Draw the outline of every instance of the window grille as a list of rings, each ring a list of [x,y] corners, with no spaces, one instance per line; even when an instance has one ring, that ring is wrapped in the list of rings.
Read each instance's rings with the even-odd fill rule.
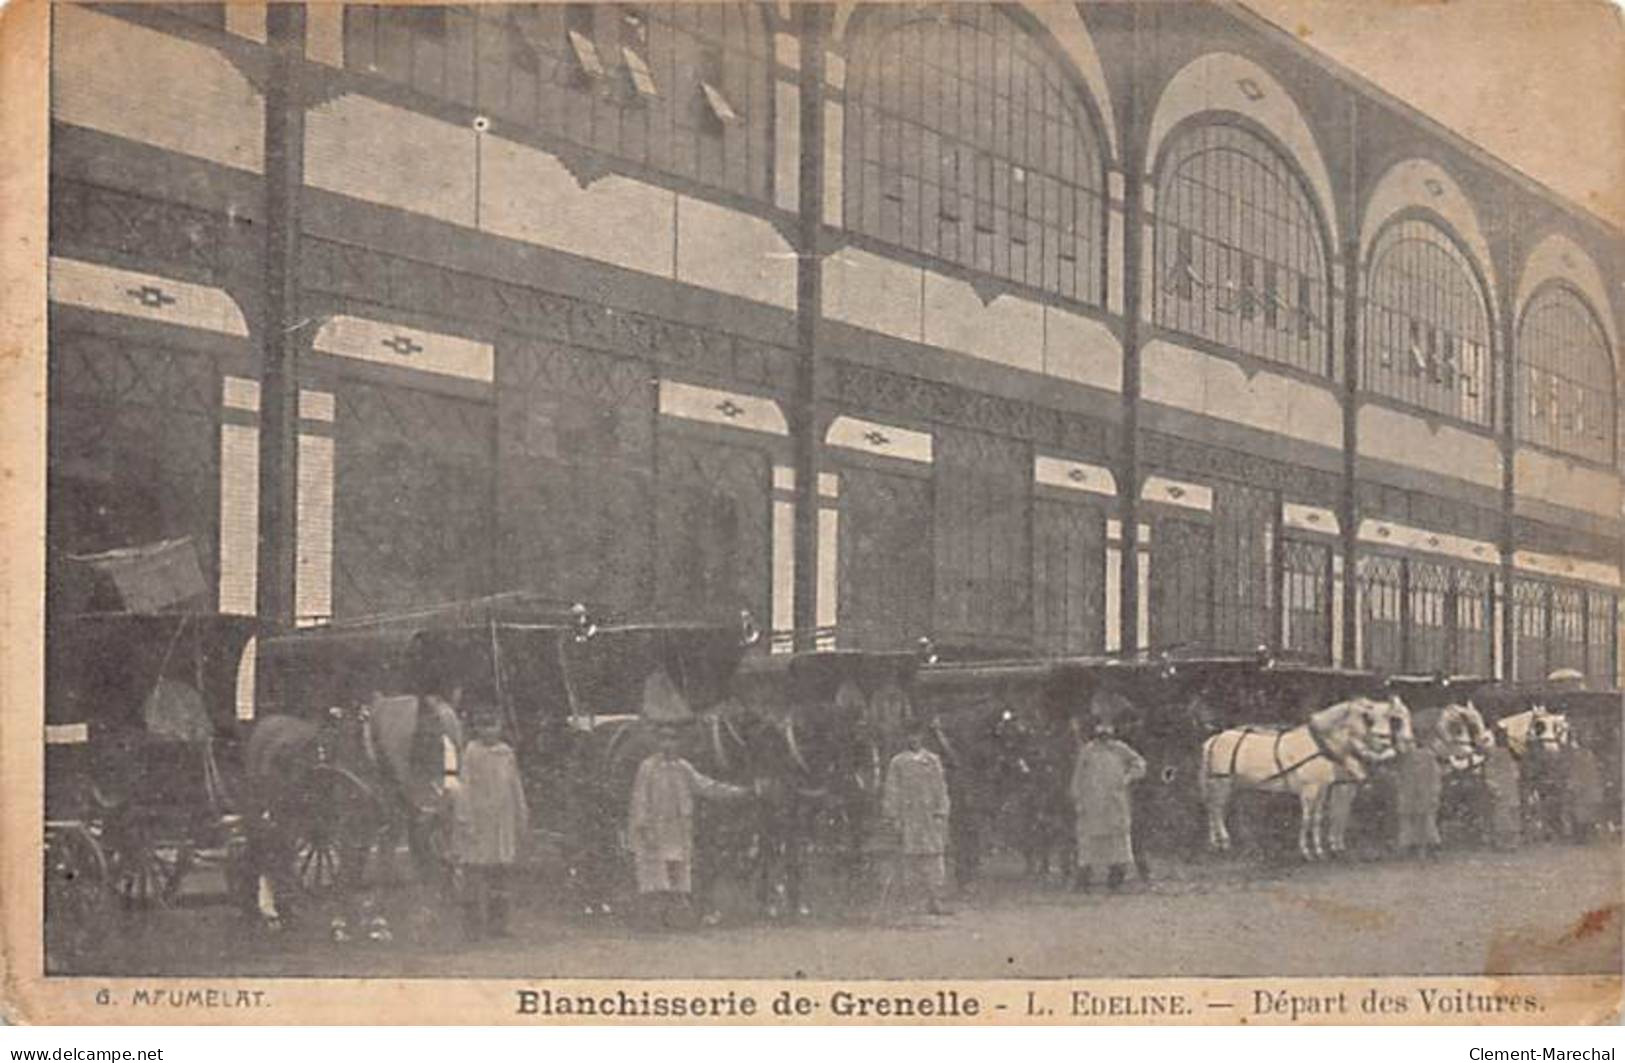
[[[1616,674],[1616,650],[1619,627],[1617,598],[1614,594],[1591,589],[1587,599],[1587,662],[1585,671],[1592,685],[1599,688],[1614,687]]]
[[[1549,606],[1550,610],[1547,667],[1548,672],[1558,669],[1574,669],[1584,674],[1586,667],[1586,612],[1585,591],[1579,588],[1563,585],[1554,585],[1549,588]]]
[[[1100,304],[1104,289],[1104,176],[1091,117],[1059,66],[1026,31],[992,5],[881,6],[864,17],[849,65],[845,119],[844,213],[847,228],[937,259],[1087,303]]]
[[[348,67],[404,84],[422,93],[477,109],[497,123],[532,129],[611,157],[763,200],[770,198],[770,44],[755,5],[740,3],[668,3],[644,5],[599,3],[585,4],[410,6],[350,4],[345,7],[345,62]]]
[[[1330,548],[1323,544],[1287,539],[1282,543],[1282,592],[1284,603],[1283,648],[1293,654],[1315,662],[1329,662],[1332,654],[1331,635]]]
[[[1072,654],[1099,653],[1104,651],[1105,581],[1105,510],[1100,506],[1037,497],[1034,501],[1033,567],[1034,645],[1041,654]]]
[[[1516,406],[1519,412],[1519,435],[1522,440],[1602,463],[1613,463],[1616,428],[1612,357],[1608,341],[1591,308],[1574,290],[1560,283],[1541,288],[1523,314],[1518,331]]]
[[[1456,674],[1487,676],[1492,673],[1491,622],[1491,579],[1489,573],[1480,569],[1456,568],[1455,573],[1454,630],[1454,653],[1449,665]]]
[[[1200,649],[1212,645],[1214,529],[1207,523],[1167,516],[1158,518],[1153,525],[1150,579],[1150,642],[1153,650]]]
[[[1325,376],[1332,373],[1329,325],[1331,313],[1324,249],[1316,210],[1300,179],[1281,155],[1254,134],[1230,125],[1215,124],[1198,127],[1177,140],[1162,164],[1157,203],[1156,310],[1158,324],[1217,342],[1243,352]]]
[[[1032,597],[1031,531],[1028,505],[1031,495],[1032,457],[1030,448],[1020,442],[984,433],[939,427],[936,438],[933,484],[936,597],[933,631],[943,638],[986,645],[1012,640],[1025,643],[1030,635],[1033,614]]]
[[[1447,671],[1452,666],[1451,655],[1450,622],[1453,618],[1448,610],[1454,590],[1454,572],[1450,565],[1416,559],[1408,559],[1409,621],[1409,643],[1404,664],[1407,669],[1426,672]]]
[[[1513,598],[1515,638],[1515,660],[1514,677],[1521,680],[1544,679],[1549,674],[1547,648],[1547,585],[1535,581],[1519,579],[1513,582]]]
[[[1485,297],[1469,261],[1449,236],[1431,223],[1415,218],[1403,220],[1383,231],[1370,255],[1362,327],[1361,384],[1365,389],[1429,411],[1472,424],[1491,428],[1496,422],[1494,364]]]
[[[1248,651],[1272,644],[1274,523],[1279,509],[1278,495],[1272,490],[1231,482],[1216,488],[1213,521],[1214,578],[1212,650]]]
[[[1363,634],[1363,665],[1373,668],[1396,670],[1404,667],[1403,622],[1404,563],[1400,558],[1384,555],[1369,555],[1359,560],[1357,579],[1361,600],[1361,614]]]

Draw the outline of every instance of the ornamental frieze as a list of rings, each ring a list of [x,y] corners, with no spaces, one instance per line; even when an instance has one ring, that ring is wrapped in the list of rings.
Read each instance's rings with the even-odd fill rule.
[[[641,313],[601,305],[508,282],[316,238],[307,238],[303,245],[301,279],[306,289],[438,317],[474,322],[496,331],[566,342],[593,349],[678,367],[684,371],[776,389],[788,389],[794,379],[793,354],[783,348]]]

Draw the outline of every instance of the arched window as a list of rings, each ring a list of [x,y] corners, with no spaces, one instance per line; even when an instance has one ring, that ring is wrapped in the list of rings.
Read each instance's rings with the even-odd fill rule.
[[[1615,451],[1615,390],[1612,357],[1607,337],[1587,302],[1570,286],[1558,283],[1543,286],[1529,302],[1520,320],[1517,337],[1517,420],[1520,439],[1602,463],[1612,463]]]
[[[345,13],[345,65],[478,110],[501,122],[528,128],[628,161],[759,199],[770,198],[771,117],[768,42],[759,11],[746,3],[571,4],[428,6],[347,5]]]
[[[1088,303],[1101,303],[1104,283],[1104,207],[1102,162],[1090,116],[1060,67],[1027,32],[991,5],[877,6],[860,24],[849,66],[845,120],[844,208],[846,228],[938,259]]]
[[[1470,261],[1449,235],[1426,219],[1406,218],[1388,226],[1378,238],[1368,260],[1360,377],[1362,388],[1459,421],[1487,427],[1495,425],[1495,369],[1485,292]]]
[[[1231,124],[1206,124],[1186,132],[1173,143],[1161,163],[1157,202],[1156,319],[1160,325],[1195,335],[1256,356],[1322,375],[1332,374],[1329,291],[1322,232],[1317,213],[1302,181],[1280,153],[1255,134]]]

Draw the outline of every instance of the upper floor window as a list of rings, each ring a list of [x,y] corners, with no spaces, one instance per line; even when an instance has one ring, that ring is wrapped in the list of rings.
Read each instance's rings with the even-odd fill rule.
[[[844,207],[846,227],[947,262],[1085,302],[1102,302],[1104,281],[1104,223],[1103,168],[1091,116],[1061,68],[1029,34],[991,5],[876,6],[860,25],[849,66],[845,120]]]
[[[1580,295],[1565,284],[1551,284],[1538,291],[1522,315],[1517,334],[1517,369],[1515,401],[1520,439],[1598,462],[1612,463],[1615,444],[1615,389],[1612,357],[1606,337],[1594,313]]]
[[[1489,428],[1495,423],[1494,363],[1485,295],[1472,264],[1450,236],[1427,220],[1407,218],[1387,227],[1378,238],[1368,261],[1360,379],[1363,388],[1448,417]]]
[[[1253,133],[1229,124],[1208,124],[1189,131],[1175,141],[1161,164],[1157,201],[1156,320],[1161,325],[1199,336],[1256,356],[1322,375],[1332,374],[1329,287],[1320,218],[1300,178],[1279,152]]]
[[[477,109],[501,123],[529,128],[614,157],[761,200],[770,197],[771,114],[767,36],[755,5],[741,3],[569,4],[438,6],[346,5],[345,64]]]

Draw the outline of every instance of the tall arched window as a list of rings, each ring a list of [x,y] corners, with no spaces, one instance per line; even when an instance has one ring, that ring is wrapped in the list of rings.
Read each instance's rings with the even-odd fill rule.
[[[1207,124],[1191,129],[1174,141],[1161,163],[1157,198],[1156,319],[1160,325],[1201,337],[1253,355],[1323,375],[1331,375],[1330,308],[1323,237],[1318,215],[1301,179],[1280,153],[1251,131],[1229,124]]]
[[[1473,265],[1450,235],[1429,221],[1412,217],[1390,224],[1377,239],[1368,259],[1360,380],[1365,389],[1450,418],[1485,427],[1494,426],[1496,382],[1486,297]]]
[[[381,76],[434,96],[479,109],[497,121],[531,129],[625,160],[761,200],[770,197],[771,110],[769,78],[769,44],[760,12],[746,3],[562,4],[430,6],[346,5],[344,58],[349,68]]]
[[[1517,420],[1520,439],[1602,463],[1612,463],[1615,451],[1615,382],[1609,342],[1590,306],[1574,289],[1560,282],[1539,288],[1522,314],[1517,335]]]
[[[844,209],[847,228],[937,259],[1089,303],[1101,303],[1104,283],[1104,206],[1102,161],[1090,115],[1061,68],[1026,31],[991,5],[877,6],[859,24],[849,65],[845,124]]]

